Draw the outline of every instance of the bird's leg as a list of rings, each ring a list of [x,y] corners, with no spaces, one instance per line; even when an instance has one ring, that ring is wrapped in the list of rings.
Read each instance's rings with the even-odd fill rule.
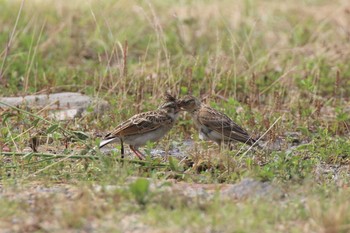
[[[142,160],[144,159],[144,155],[139,151],[135,148],[133,147],[135,146],[130,145],[130,149],[134,152],[139,159]]]
[[[135,149],[142,158],[143,159],[147,158],[146,157],[144,154],[137,149],[135,147]]]
[[[124,140],[120,139],[121,145],[121,158],[124,159],[124,148],[123,141]]]

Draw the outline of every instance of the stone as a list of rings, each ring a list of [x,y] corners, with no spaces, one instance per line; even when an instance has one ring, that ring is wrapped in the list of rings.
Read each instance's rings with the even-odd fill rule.
[[[87,96],[80,93],[70,92],[63,92],[61,93],[46,94],[34,95],[30,95],[22,97],[4,97],[0,98],[0,101],[6,104],[17,106],[25,106],[31,109],[44,109],[49,112],[49,116],[58,120],[66,120],[81,117],[86,114],[89,107],[93,107],[93,113],[98,114],[103,113],[108,107],[108,102],[101,99]],[[0,108],[8,108],[8,106],[0,103]]]

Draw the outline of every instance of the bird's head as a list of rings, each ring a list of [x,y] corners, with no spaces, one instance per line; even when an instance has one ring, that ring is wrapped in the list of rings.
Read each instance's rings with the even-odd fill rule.
[[[200,108],[201,104],[200,100],[191,95],[187,95],[178,101],[178,106],[179,106],[181,110],[186,110],[184,111],[192,112]]]
[[[166,92],[165,95],[164,99],[165,101],[161,106],[160,104],[159,109],[161,109],[165,111],[170,115],[177,116],[177,115],[180,111],[180,108],[178,103],[179,101],[173,96],[170,93]]]

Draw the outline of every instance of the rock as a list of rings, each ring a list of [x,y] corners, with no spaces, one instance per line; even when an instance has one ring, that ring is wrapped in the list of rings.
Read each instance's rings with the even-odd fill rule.
[[[221,194],[224,197],[232,198],[237,199],[241,199],[254,196],[257,197],[263,196],[267,196],[271,193],[275,193],[270,183],[258,181],[250,178],[245,178],[247,179],[244,179],[238,183],[231,185],[222,191]]]
[[[196,197],[196,198],[200,197],[205,199],[209,199],[213,198],[217,193],[224,199],[241,199],[259,197],[264,197],[277,194],[278,192],[277,188],[274,188],[270,183],[258,181],[250,178],[246,178],[235,184],[197,184],[181,182],[173,184],[172,188],[172,192],[176,191],[185,196],[192,198]]]
[[[341,187],[347,186],[348,182],[350,179],[350,165],[348,164],[334,164],[321,163],[317,164],[314,171],[315,177],[318,182],[335,184],[336,186]]]
[[[30,95],[22,97],[4,97],[0,98],[0,101],[7,104],[15,106],[21,105],[33,109],[44,109],[49,111],[49,116],[58,120],[66,120],[75,118],[83,116],[87,111],[87,107],[93,107],[93,112],[98,115],[108,108],[108,103],[105,101],[100,99],[87,96],[80,93],[68,92],[61,92],[63,93],[46,94],[34,95]],[[7,108],[9,107],[0,103],[0,108]]]

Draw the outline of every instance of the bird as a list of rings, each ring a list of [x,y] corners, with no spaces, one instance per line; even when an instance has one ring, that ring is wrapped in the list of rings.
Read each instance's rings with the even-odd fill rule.
[[[246,131],[225,114],[214,109],[204,104],[200,100],[193,96],[188,95],[178,100],[178,104],[181,110],[183,110],[191,114],[194,124],[198,128],[199,132],[199,138],[202,140],[207,140],[216,142],[221,149],[221,143],[229,144],[236,141],[244,143],[250,145],[256,145],[256,140],[251,137]]]
[[[110,143],[121,141],[121,150],[122,158],[124,155],[124,149],[123,142],[129,145],[130,148],[141,161],[146,157],[137,149],[141,146],[144,146],[148,142],[155,142],[159,140],[167,134],[174,125],[176,121],[179,114],[180,110],[177,99],[168,93],[165,93],[165,102],[159,106],[156,110],[140,113],[133,116],[127,120],[121,123],[110,133],[106,135],[100,143],[99,148],[101,148]]]

